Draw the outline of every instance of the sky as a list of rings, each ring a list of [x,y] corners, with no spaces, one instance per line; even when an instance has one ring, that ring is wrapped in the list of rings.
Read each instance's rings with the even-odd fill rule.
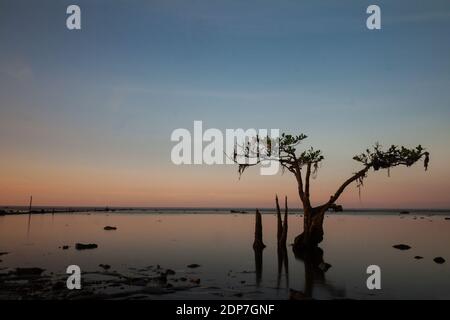
[[[426,173],[421,165],[391,170],[390,178],[384,171],[370,173],[359,198],[357,187],[351,185],[338,202],[353,208],[450,208],[450,57],[450,3],[446,1],[357,1],[240,0],[102,1],[44,1],[0,0],[0,205],[26,205],[31,194],[36,205],[69,206],[272,207],[275,193],[288,196],[290,206],[299,206],[295,179],[289,173],[262,177],[257,169],[249,169],[240,180],[235,165],[174,165],[169,157],[173,146],[170,135],[177,127],[193,131],[193,120],[202,120],[204,128],[246,128],[277,129],[292,134],[305,133],[309,137],[301,146],[321,149],[326,159],[312,185],[312,201],[317,204],[328,199],[341,183],[360,167],[351,158],[377,142],[386,145],[425,146],[431,154],[430,168]],[[73,3],[81,7],[82,30],[68,30],[66,8]],[[366,7],[375,3],[381,7],[381,30],[368,30]]]

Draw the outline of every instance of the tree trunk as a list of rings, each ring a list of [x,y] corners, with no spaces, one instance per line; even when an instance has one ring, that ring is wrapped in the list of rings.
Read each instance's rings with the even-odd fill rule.
[[[304,229],[303,233],[296,237],[294,241],[293,249],[298,252],[302,251],[309,250],[316,248],[323,239],[323,224],[324,216],[326,211],[326,207],[319,207],[315,208],[307,207],[304,210]]]

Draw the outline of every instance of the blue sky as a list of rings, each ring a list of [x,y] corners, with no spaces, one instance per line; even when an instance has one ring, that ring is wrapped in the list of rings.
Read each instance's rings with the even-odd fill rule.
[[[446,1],[234,1],[21,1],[1,0],[0,5],[0,146],[9,155],[3,161],[3,170],[20,173],[17,158],[29,157],[43,164],[42,171],[51,170],[52,165],[72,164],[94,169],[102,162],[112,173],[129,168],[149,172],[155,167],[170,168],[170,134],[174,128],[191,128],[194,120],[203,120],[206,127],[229,128],[277,128],[291,132],[306,132],[311,138],[310,143],[324,150],[335,170],[352,171],[351,157],[373,143],[423,144],[432,148],[438,159],[439,176],[450,177],[448,164],[450,61],[450,3]],[[70,31],[65,28],[66,6],[77,3],[82,9],[82,31]],[[382,28],[379,32],[366,29],[366,7],[377,3],[382,9]],[[225,182],[226,176],[219,168],[218,177]],[[450,203],[449,198],[439,200],[440,206]],[[38,180],[31,171],[29,181]]]

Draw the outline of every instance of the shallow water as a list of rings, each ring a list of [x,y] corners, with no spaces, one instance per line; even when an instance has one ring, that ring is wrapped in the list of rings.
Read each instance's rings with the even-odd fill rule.
[[[263,214],[263,236],[266,247],[262,254],[262,269],[259,275],[258,260],[252,248],[254,229],[254,215],[207,212],[185,214],[178,212],[158,213],[92,213],[32,215],[30,221],[28,215],[0,216],[0,252],[10,252],[0,257],[0,268],[4,272],[17,267],[38,267],[46,269],[46,273],[64,274],[67,266],[73,264],[79,265],[83,272],[99,271],[98,264],[110,264],[113,270],[126,273],[132,270],[154,265],[172,269],[178,274],[188,274],[201,279],[201,286],[190,290],[177,292],[154,298],[175,299],[221,299],[225,298],[260,299],[288,299],[290,289],[305,292],[318,299],[341,298],[364,299],[450,299],[450,222],[441,215],[380,215],[363,213],[359,214],[329,214],[325,220],[325,238],[322,244],[324,262],[332,265],[326,273],[316,268],[311,269],[305,261],[296,259],[289,245],[287,249],[287,266],[279,266],[276,242],[276,216],[272,214]],[[381,290],[368,290],[366,286],[366,267],[374,264],[381,267]],[[301,230],[302,220],[300,215],[289,215],[289,244]],[[79,251],[74,249],[77,242],[98,244],[98,249]],[[391,247],[401,243],[411,246],[411,250],[401,251]],[[443,265],[436,264],[432,259],[438,255],[448,260]],[[102,228],[107,225],[117,227],[116,231],[106,231]],[[191,269],[186,266],[193,263],[200,264],[199,268]],[[62,245],[70,245],[68,250],[61,250]],[[413,259],[416,255],[423,256],[422,260]]]

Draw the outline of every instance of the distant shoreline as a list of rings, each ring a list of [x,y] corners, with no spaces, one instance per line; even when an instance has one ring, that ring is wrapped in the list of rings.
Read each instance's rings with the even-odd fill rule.
[[[5,206],[0,208],[0,216],[10,215],[65,214],[88,213],[138,213],[143,214],[147,213],[151,214],[174,213],[199,214],[205,213],[232,214],[251,214],[255,212],[255,208],[195,208],[191,207],[183,208],[170,208],[166,207],[162,208],[123,207],[61,207],[35,206],[30,212],[28,207],[22,206]],[[345,209],[341,212],[329,211],[329,214],[340,214],[365,213],[377,215],[450,215],[450,209],[357,209],[353,208]],[[261,213],[268,214],[275,213],[275,208],[257,208]],[[303,210],[299,208],[291,211],[290,214],[303,214]]]

